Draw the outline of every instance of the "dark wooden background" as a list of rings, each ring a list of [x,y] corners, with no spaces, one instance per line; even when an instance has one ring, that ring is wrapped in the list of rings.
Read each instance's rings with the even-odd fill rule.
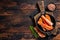
[[[38,1],[41,1],[41,0],[0,0],[0,40],[38,40],[38,39],[34,38],[33,34],[31,33],[31,31],[29,30],[29,26],[32,25],[31,19],[28,17],[31,13],[33,13],[35,9],[35,10],[38,9],[36,8],[36,4]],[[47,5],[48,3],[53,2],[55,3],[57,8],[54,12],[53,14],[57,22],[56,23],[58,28],[59,27],[60,28],[59,26],[60,26],[60,0],[51,0],[49,1],[49,0],[45,0],[45,5]],[[56,37],[56,40],[60,40],[60,34],[57,35],[57,36],[50,40],[55,40]],[[60,32],[60,31],[59,31]],[[58,37],[57,37],[58,36]]]

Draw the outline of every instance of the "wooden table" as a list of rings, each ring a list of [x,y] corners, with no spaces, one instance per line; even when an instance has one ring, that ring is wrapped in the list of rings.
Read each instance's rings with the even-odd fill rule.
[[[34,38],[33,34],[31,33],[31,31],[29,30],[29,26],[32,25],[32,23],[31,20],[28,15],[29,15],[34,12],[37,8],[36,8],[36,3],[37,1],[41,1],[41,0],[13,0],[11,1],[11,0],[4,0],[0,2],[0,4],[1,6],[0,7],[2,7],[2,9],[0,9],[0,13],[3,11],[3,12],[9,12],[10,14],[13,14],[13,15],[10,15],[8,14],[9,16],[3,14],[0,14],[0,15],[4,15],[4,16],[0,16],[0,40],[38,40],[38,39]],[[56,1],[55,0],[52,1],[57,4],[57,10],[53,14],[57,22],[56,22],[58,28],[60,28],[60,21],[59,21],[60,20],[60,6],[59,6],[60,4],[57,4],[58,2],[57,0]],[[57,35],[58,37],[57,37],[56,38],[54,37],[54,38],[52,38],[51,40],[55,40],[56,39],[60,40],[59,38],[60,37],[60,35],[59,36]],[[7,16],[7,17],[4,17],[4,16]],[[59,32],[58,34],[60,33],[60,31]],[[11,2],[13,2],[13,4]],[[13,7],[12,5],[14,5]],[[60,29],[58,29],[59,31]],[[46,2],[46,1],[45,1]],[[60,1],[59,1],[60,2]],[[11,3],[11,4],[10,3]],[[47,4],[47,3],[46,3]],[[10,7],[9,6],[10,6]],[[4,10],[4,11],[3,11]]]

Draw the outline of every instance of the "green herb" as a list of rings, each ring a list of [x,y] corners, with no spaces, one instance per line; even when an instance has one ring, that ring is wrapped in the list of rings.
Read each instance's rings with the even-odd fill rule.
[[[29,28],[36,39],[37,38],[39,37],[39,36],[34,29],[33,25],[32,27],[31,25]]]

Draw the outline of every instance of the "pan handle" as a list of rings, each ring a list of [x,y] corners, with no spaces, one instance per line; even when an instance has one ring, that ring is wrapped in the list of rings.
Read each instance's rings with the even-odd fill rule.
[[[40,2],[42,3],[38,2],[39,9],[41,10],[41,14],[44,14],[45,13],[45,9],[44,2],[43,0]]]

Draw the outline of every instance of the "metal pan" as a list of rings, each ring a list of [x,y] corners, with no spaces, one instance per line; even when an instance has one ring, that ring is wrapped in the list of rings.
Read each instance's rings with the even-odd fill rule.
[[[44,34],[51,35],[51,31],[53,30],[49,31],[46,31],[46,33],[38,23],[39,18],[43,15],[46,15],[45,7],[44,6],[44,2],[43,0],[41,5],[40,6],[38,2],[39,9],[42,11],[40,12],[41,14],[38,18],[36,22],[36,26],[38,27],[40,31],[44,33]],[[55,28],[56,23],[55,19],[52,15],[48,14],[47,15],[49,15],[53,24],[52,26]]]

